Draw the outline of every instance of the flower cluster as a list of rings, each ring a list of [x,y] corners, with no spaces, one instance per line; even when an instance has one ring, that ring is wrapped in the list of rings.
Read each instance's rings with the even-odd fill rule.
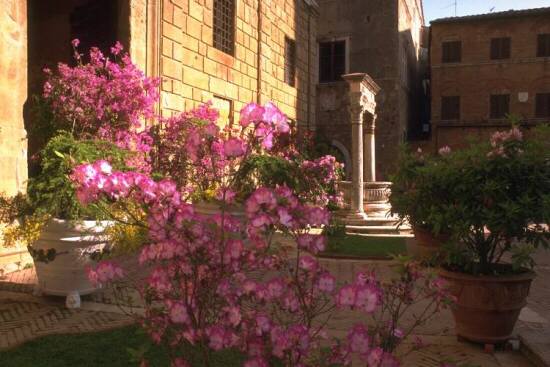
[[[90,269],[88,273],[88,277],[92,283],[97,286],[109,283],[122,278],[124,274],[123,270],[117,265],[111,262],[107,261],[103,261],[94,269]]]
[[[147,165],[144,161],[145,154],[150,150],[151,141],[149,135],[142,131],[145,119],[155,118],[154,105],[158,98],[159,79],[147,77],[131,60],[128,54],[122,54],[122,45],[118,42],[111,49],[111,58],[107,57],[97,48],[92,48],[89,53],[89,62],[85,63],[77,49],[79,41],[73,39],[72,44],[74,48],[77,65],[73,67],[60,62],[55,73],[48,69],[44,69],[48,80],[44,84],[42,97],[49,107],[54,116],[55,124],[54,129],[70,131],[78,138],[89,136],[97,137],[114,142],[122,148],[127,148],[140,153],[139,159],[134,156],[130,166],[147,170]]]
[[[492,149],[487,155],[489,157],[498,157],[507,158],[511,155],[523,153],[523,149],[521,149],[520,145],[523,140],[523,134],[517,127],[513,127],[508,131],[495,132],[490,138],[490,142]]]
[[[327,155],[314,160],[306,160],[301,163],[300,170],[308,180],[310,187],[306,192],[310,196],[305,199],[314,202],[319,205],[325,205],[332,204],[338,207],[342,204],[343,197],[340,192],[335,190],[337,180],[340,178],[340,172],[343,168],[343,164],[337,162],[334,156]]]
[[[122,46],[118,42],[112,49],[113,60],[106,58],[98,48],[91,48],[90,53],[90,62],[85,64],[81,62],[75,67],[71,67],[66,64],[60,63],[56,75],[46,68],[45,72],[49,76],[43,88],[43,97],[50,101],[54,114],[59,118],[68,123],[75,123],[74,129],[79,132],[94,133],[101,130],[105,133],[112,131],[125,131],[142,127],[142,118],[150,118],[154,116],[154,104],[158,97],[159,80],[146,77],[142,71],[132,62],[128,54],[121,54]],[[75,47],[76,56],[79,61],[81,55],[76,50],[79,40],[74,40],[72,44]],[[120,57],[120,61],[115,60]]]

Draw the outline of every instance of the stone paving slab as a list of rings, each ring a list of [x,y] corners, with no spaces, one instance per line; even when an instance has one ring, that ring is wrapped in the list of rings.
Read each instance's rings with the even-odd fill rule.
[[[67,309],[64,305],[63,299],[46,297],[34,297],[30,295],[7,292],[0,292],[0,350],[12,348],[30,340],[40,337],[53,334],[63,334],[80,333],[101,331],[128,325],[134,321],[123,314],[112,312],[98,312],[81,309]]]
[[[104,330],[130,324],[131,320],[112,304],[112,297],[106,292],[98,292],[91,296],[83,297],[82,308],[78,310],[68,310],[63,306],[64,299],[57,297],[34,297],[30,294],[36,282],[36,275],[33,269],[27,269],[16,273],[12,273],[0,280],[0,348],[10,348],[37,337],[44,335],[60,333],[75,333]],[[449,358],[457,362],[467,362],[476,367],[523,367],[534,366],[518,352],[506,352],[498,351],[493,354],[484,353],[481,346],[456,341],[452,316],[449,310],[444,310],[429,323],[417,329],[418,333],[430,346],[406,357],[404,367],[439,367],[442,361]],[[375,270],[379,278],[386,279],[392,275],[391,267],[396,264],[389,261],[371,261],[322,259],[320,263],[336,275],[339,282],[351,281],[359,271]],[[365,316],[352,312],[339,312],[329,325],[329,333],[335,336],[346,334],[346,329]],[[538,304],[543,304],[544,300],[540,300]],[[4,339],[8,340],[1,344]]]

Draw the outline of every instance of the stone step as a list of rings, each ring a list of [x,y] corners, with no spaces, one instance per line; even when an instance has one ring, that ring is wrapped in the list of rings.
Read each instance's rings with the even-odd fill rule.
[[[390,226],[360,225],[346,225],[346,231],[352,233],[375,234],[397,234],[406,233],[408,229],[402,226],[398,228],[397,225]]]
[[[414,234],[410,233],[360,233],[346,232],[346,234],[368,238],[379,238],[384,237],[403,238],[414,238]]]
[[[344,221],[346,225],[357,226],[397,226],[398,219],[392,218],[384,218],[382,217],[378,218],[372,217],[368,217],[365,219],[357,219],[359,220],[351,219],[347,219]]]

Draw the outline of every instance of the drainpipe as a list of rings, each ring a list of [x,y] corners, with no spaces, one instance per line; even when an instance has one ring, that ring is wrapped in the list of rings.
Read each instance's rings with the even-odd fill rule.
[[[256,103],[261,105],[262,101],[261,95],[262,81],[261,61],[262,49],[262,0],[258,0],[257,17],[257,27],[258,35],[257,40],[258,44],[257,49],[257,88]]]
[[[310,112],[311,106],[311,8],[307,5],[308,11],[308,23],[307,28],[308,26],[307,33],[308,38],[307,47],[307,110],[306,108],[307,114],[307,127],[308,133],[311,129],[310,125],[311,121],[311,110]]]
[[[311,118],[311,107],[312,103],[311,90],[311,83],[313,82],[311,72],[311,67],[313,63],[311,59],[312,42],[311,39],[312,31],[311,22],[312,16],[318,16],[319,12],[319,6],[315,0],[304,0],[306,7],[308,11],[307,28],[307,35],[308,39],[307,44],[307,89],[307,110],[306,126],[308,131],[310,131],[312,123]]]

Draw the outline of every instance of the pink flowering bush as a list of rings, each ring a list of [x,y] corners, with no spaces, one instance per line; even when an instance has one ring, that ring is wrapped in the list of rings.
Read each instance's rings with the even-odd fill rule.
[[[289,143],[297,133],[289,126],[287,117],[271,102],[263,106],[252,103],[242,109],[239,124],[222,128],[217,125],[218,113],[208,104],[188,112],[166,119],[153,129],[152,134],[154,143],[151,153],[154,172],[160,177],[168,177],[175,181],[178,186],[191,195],[194,201],[213,200],[220,202],[223,195],[242,203],[259,185],[273,188],[284,185],[292,189],[302,202],[325,204],[329,202],[337,203],[339,196],[336,190],[338,164],[333,157],[328,156],[312,161],[305,160]],[[299,173],[307,168],[307,176]]]
[[[61,129],[71,131],[78,137],[87,134],[97,134],[109,140],[123,140],[121,136],[117,135],[136,131],[142,127],[145,119],[154,117],[154,104],[158,97],[158,90],[159,80],[146,77],[142,71],[132,62],[128,54],[122,53],[122,46],[119,42],[112,48],[110,57],[106,57],[98,48],[92,48],[89,53],[90,62],[84,64],[77,49],[78,40],[73,40],[77,65],[73,67],[66,64],[60,63],[55,73],[48,69],[44,70],[48,78],[43,87],[43,97],[52,110],[55,117],[56,130]]]
[[[333,275],[321,266],[314,255],[325,249],[326,237],[312,233],[312,228],[328,226],[330,215],[326,208],[317,204],[323,201],[319,193],[311,192],[309,201],[286,185],[256,186],[247,196],[244,203],[245,219],[232,215],[226,208],[236,200],[239,188],[237,182],[243,162],[252,152],[260,154],[272,150],[279,139],[290,130],[282,113],[273,105],[260,106],[252,104],[243,110],[239,127],[221,129],[214,123],[217,113],[208,105],[166,121],[160,143],[153,152],[153,167],[163,167],[164,171],[156,170],[157,177],[134,171],[116,171],[105,161],[84,164],[75,168],[71,177],[77,187],[78,198],[84,205],[102,201],[117,203],[131,202],[141,207],[144,217],[129,215],[112,217],[127,225],[145,228],[148,238],[139,255],[140,265],[149,270],[144,281],[135,284],[145,304],[145,315],[139,320],[154,342],[170,348],[173,366],[188,366],[189,356],[180,354],[184,346],[194,346],[202,365],[209,366],[212,352],[228,349],[240,350],[246,357],[245,367],[268,366],[274,361],[285,366],[324,366],[333,362],[348,364],[354,354],[361,357],[369,367],[399,364],[394,354],[395,348],[410,331],[399,327],[402,314],[386,303],[409,305],[417,299],[430,299],[428,316],[445,304],[448,295],[438,282],[422,277],[415,266],[406,266],[402,277],[388,285],[376,280],[372,275],[361,275],[353,284],[339,285]],[[374,326],[368,323],[354,327],[347,339],[336,342],[329,338],[326,325],[338,311],[348,309],[358,310],[375,321]],[[196,190],[213,190],[221,205],[218,214],[201,215],[190,200]],[[90,280],[106,286],[126,281],[123,271],[111,262],[90,271]],[[331,181],[333,159],[325,157],[317,161],[300,163],[305,170],[318,171]],[[296,253],[291,255],[278,245],[283,241],[296,243]],[[425,280],[424,290],[417,290],[416,284]]]
[[[111,49],[111,54],[107,57],[98,48],[92,47],[89,52],[89,62],[84,63],[77,48],[80,41],[76,39],[72,41],[76,66],[59,63],[56,71],[45,69],[47,79],[43,87],[39,110],[41,115],[40,133],[48,139],[60,131],[68,131],[77,139],[103,139],[114,143],[120,148],[135,152],[128,160],[128,166],[147,171],[149,167],[146,154],[149,152],[152,141],[145,126],[145,120],[155,118],[154,105],[159,96],[158,92],[159,80],[147,77],[131,60],[128,54],[122,52],[123,46],[117,42]]]

